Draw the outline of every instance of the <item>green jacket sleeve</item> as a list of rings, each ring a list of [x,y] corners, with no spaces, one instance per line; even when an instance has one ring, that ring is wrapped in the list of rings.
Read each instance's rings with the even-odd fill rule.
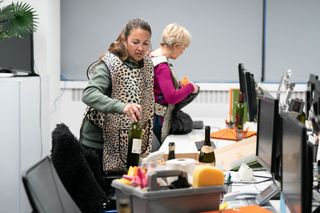
[[[94,74],[89,81],[87,87],[83,90],[82,97],[82,101],[89,106],[99,111],[106,113],[123,113],[123,109],[125,104],[119,100],[111,98],[112,83],[111,79],[110,72],[105,64],[102,62],[96,66]]]

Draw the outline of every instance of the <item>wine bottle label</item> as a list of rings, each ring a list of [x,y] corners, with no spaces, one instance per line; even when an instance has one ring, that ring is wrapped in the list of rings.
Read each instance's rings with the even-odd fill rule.
[[[133,138],[132,145],[132,151],[131,149],[132,153],[138,154],[141,154],[141,139]]]
[[[201,152],[205,153],[209,153],[214,152],[214,151],[213,147],[205,145],[203,147],[202,145]]]

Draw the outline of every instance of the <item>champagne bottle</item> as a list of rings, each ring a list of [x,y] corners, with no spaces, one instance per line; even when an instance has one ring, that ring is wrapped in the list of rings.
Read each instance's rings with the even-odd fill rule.
[[[132,212],[130,206],[130,201],[127,199],[121,199],[117,202],[119,202],[119,206],[118,211],[120,213],[130,213]]]
[[[142,130],[138,122],[133,122],[129,130],[128,135],[128,144],[127,163],[127,168],[129,168],[131,166],[138,166],[139,164],[140,156],[141,152],[142,134]]]
[[[168,160],[175,159],[175,143],[173,142],[169,142],[169,146],[168,144],[169,147],[168,158]]]
[[[214,167],[215,165],[215,155],[213,147],[211,146],[210,135],[210,126],[205,126],[205,139],[202,147],[200,151],[199,158],[199,163],[201,163],[212,164]]]
[[[236,106],[236,126],[238,130],[242,130],[243,128],[244,121],[243,123],[244,115],[244,100],[243,95],[240,91],[239,97],[239,101],[237,105]]]

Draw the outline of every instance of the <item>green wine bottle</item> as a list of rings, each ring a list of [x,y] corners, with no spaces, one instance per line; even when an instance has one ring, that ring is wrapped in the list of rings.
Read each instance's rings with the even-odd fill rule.
[[[175,159],[175,142],[169,142],[168,148],[169,148],[168,156],[168,160]]]
[[[239,97],[239,101],[237,105],[236,106],[236,126],[238,130],[243,130],[244,120],[243,122],[244,118],[244,100],[243,95],[240,91]]]
[[[139,164],[140,156],[141,152],[142,134],[142,130],[138,122],[133,122],[129,130],[128,135],[128,144],[127,163],[127,168],[129,168],[131,166],[138,166]]]
[[[211,164],[211,165],[215,166],[215,155],[213,147],[211,146],[210,135],[210,130],[211,130],[210,126],[205,126],[205,138],[204,142],[200,151],[199,158],[199,163]]]

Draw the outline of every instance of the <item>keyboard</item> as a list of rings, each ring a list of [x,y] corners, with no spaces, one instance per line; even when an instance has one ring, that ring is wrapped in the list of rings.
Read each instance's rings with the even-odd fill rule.
[[[250,199],[246,200],[236,200],[226,201],[228,205],[228,208],[238,208],[251,205],[257,205],[256,201],[253,199]]]

